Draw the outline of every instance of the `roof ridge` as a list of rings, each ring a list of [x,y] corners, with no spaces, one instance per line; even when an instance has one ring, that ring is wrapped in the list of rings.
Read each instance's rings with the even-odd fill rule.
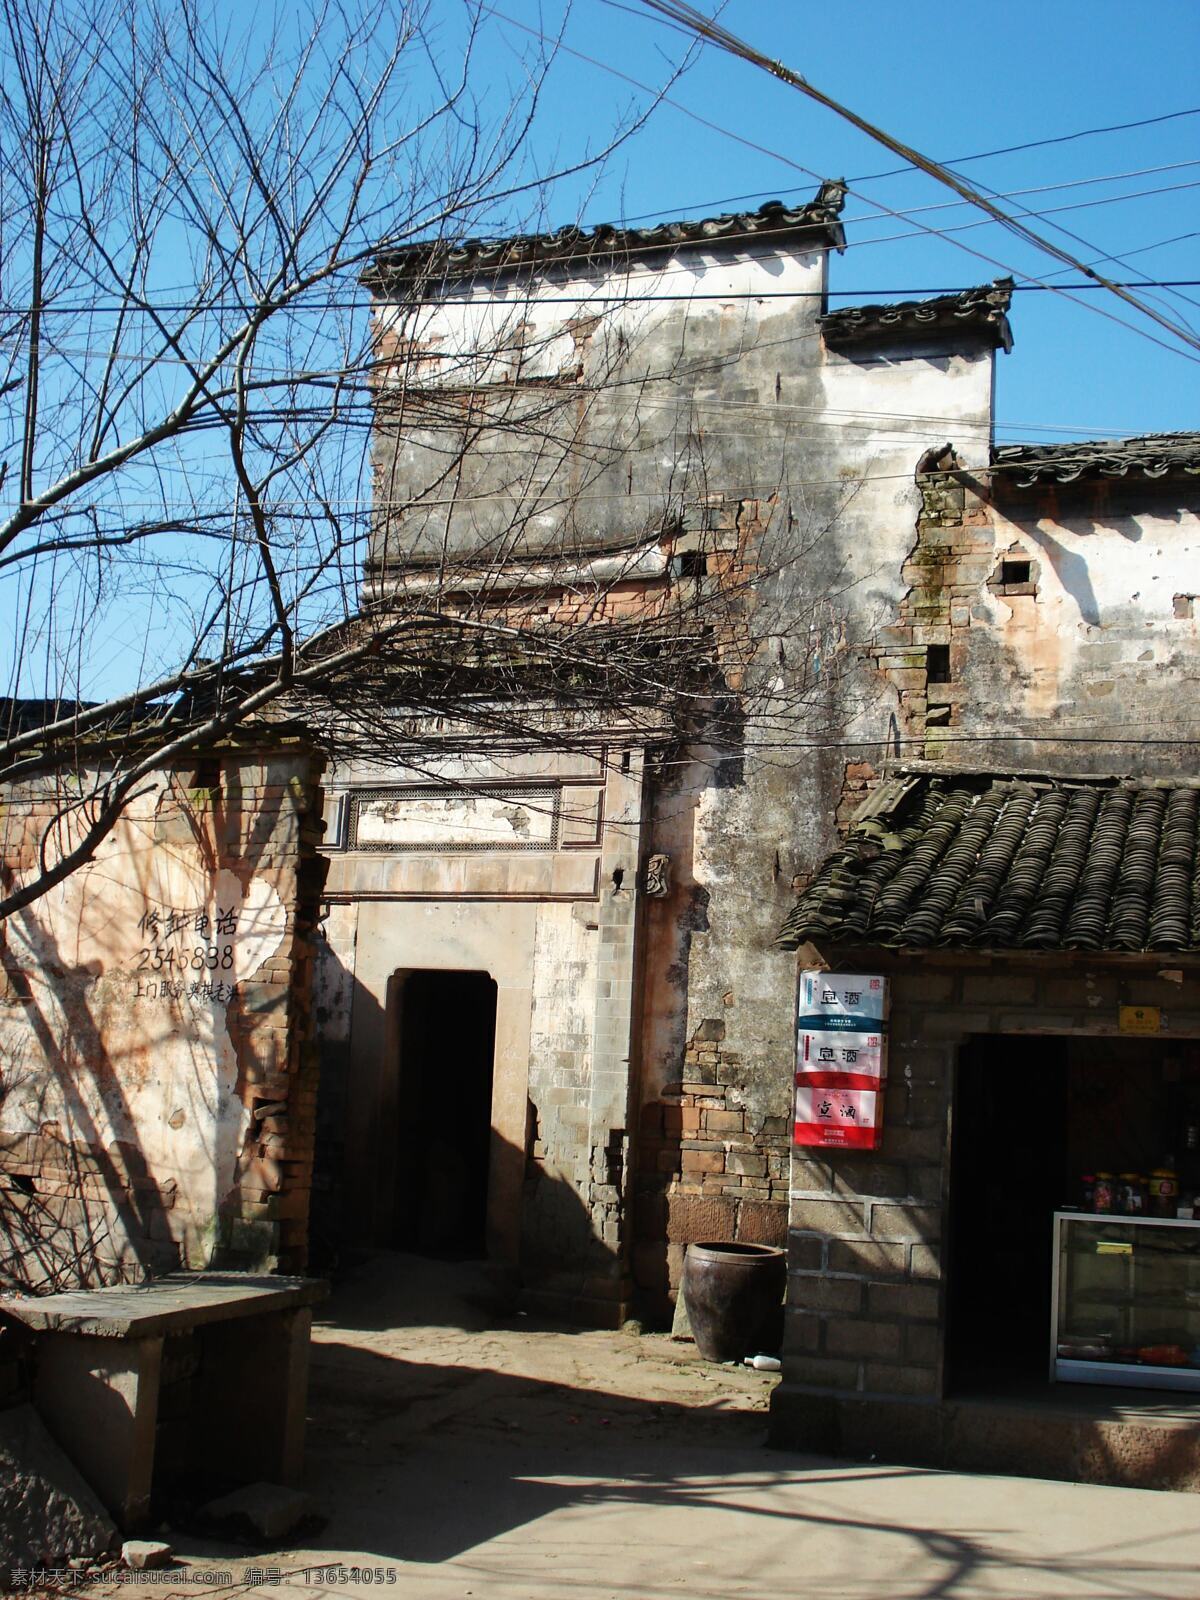
[[[502,236],[418,241],[381,253],[362,275],[362,282],[377,292],[396,279],[460,278],[479,271],[496,273],[533,268],[545,269],[570,263],[732,242],[742,237],[760,242],[823,234],[826,246],[841,249],[845,242],[840,216],[847,191],[845,179],[824,179],[815,195],[800,206],[790,207],[779,199],[768,200],[754,211],[724,213],[712,217],[666,221],[644,229],[604,223],[585,229],[573,224],[548,232]]]

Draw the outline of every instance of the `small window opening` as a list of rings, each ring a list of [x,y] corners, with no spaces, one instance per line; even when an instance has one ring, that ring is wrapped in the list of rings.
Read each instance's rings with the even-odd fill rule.
[[[1004,585],[1026,584],[1030,582],[1031,574],[1031,563],[1027,560],[1002,560],[1000,568],[1000,582]]]
[[[673,557],[672,564],[675,577],[696,578],[707,576],[707,554],[702,551],[687,551],[678,553]]]
[[[926,652],[926,665],[927,681],[931,683],[947,683],[951,682],[950,669],[950,655],[949,646],[944,644],[928,645]]]
[[[192,777],[191,788],[196,790],[219,791],[221,783],[221,765],[219,759],[203,758],[198,761]]]

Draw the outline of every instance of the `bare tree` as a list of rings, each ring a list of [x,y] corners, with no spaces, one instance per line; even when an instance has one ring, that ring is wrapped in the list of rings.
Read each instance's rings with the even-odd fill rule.
[[[639,121],[643,109],[551,171],[538,170],[530,140],[555,49],[533,50],[515,65],[500,106],[476,92],[480,10],[455,11],[449,37],[432,29],[425,5],[323,1],[236,29],[203,0],[0,0],[4,63],[0,74],[0,577],[16,627],[0,726],[0,782],[34,784],[54,801],[36,869],[0,884],[0,919],[29,904],[86,861],[151,771],[187,763],[255,719],[296,715],[334,752],[390,742],[419,770],[430,718],[466,735],[561,742],[602,711],[660,731],[719,726],[749,682],[747,670],[784,626],[763,613],[754,582],[772,562],[768,517],[685,571],[673,555],[703,482],[703,448],[694,441],[687,470],[647,500],[619,546],[599,551],[575,537],[588,487],[637,442],[597,428],[613,382],[649,385],[665,373],[631,366],[625,338],[606,341],[602,308],[577,330],[590,355],[564,383],[545,373],[562,333],[539,335],[518,297],[475,323],[450,368],[420,340],[420,308],[452,281],[454,248],[463,236],[536,225],[558,180],[584,181]],[[446,532],[464,503],[464,464],[496,437],[522,441],[518,464],[489,497],[508,509],[465,546]],[[372,513],[371,440],[377,417],[392,436],[423,441],[400,485],[377,463]],[[401,319],[371,323],[369,291],[389,257],[417,263],[387,280]],[[793,671],[782,717],[812,686]],[[811,644],[813,616],[786,621]],[[789,533],[786,560],[803,552]]]

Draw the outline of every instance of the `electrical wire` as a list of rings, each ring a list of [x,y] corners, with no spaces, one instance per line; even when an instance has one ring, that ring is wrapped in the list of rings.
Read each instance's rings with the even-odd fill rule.
[[[209,301],[144,302],[133,306],[118,298],[106,303],[99,301],[62,305],[39,303],[39,315],[127,314],[235,312],[245,314],[257,309],[260,302],[249,300],[225,302]],[[1106,174],[1006,191],[990,191],[992,198],[1010,200],[1036,194],[1068,190],[1200,166],[1199,158],[1117,173]],[[1092,206],[1107,205],[1200,186],[1199,181],[1133,191],[1085,203]],[[971,201],[960,199],[889,210],[889,215],[899,219],[974,205]],[[340,301],[329,299],[314,302],[301,299],[296,303],[307,309],[356,310],[364,303],[362,299]],[[22,317],[31,313],[31,305],[0,304],[0,315]],[[719,243],[734,242],[755,237],[755,230],[722,235]],[[843,227],[876,219],[873,214],[840,218]],[[948,292],[924,289],[869,292],[924,293]],[[1047,208],[1035,214],[1043,216],[1068,207]],[[851,248],[875,240],[851,240]],[[1092,282],[1086,286],[1097,289],[1105,286]]]
[[[1200,114],[1200,106],[1125,123],[1084,129],[1065,135],[1049,137],[962,156],[943,158],[943,164],[955,166],[1069,142],[1087,137],[1131,130]],[[719,207],[771,199],[804,192],[804,185],[787,188],[759,191],[698,202],[687,202],[673,212],[657,211],[622,216],[609,220],[619,225],[648,221],[660,217],[676,217],[683,213],[695,211],[709,212]],[[846,180],[853,186],[903,175],[917,170],[911,164],[881,172],[859,175]]]
[[[659,103],[669,105],[694,121],[760,154],[766,155],[820,183],[821,175],[781,152],[760,144],[703,116],[669,96],[619,70],[560,41],[554,41],[556,47],[642,91],[656,96]],[[1176,345],[1169,344],[1149,332],[1099,307],[1087,305],[1086,308],[1162,348],[1191,361],[1200,363],[1200,357],[1190,355]],[[949,244],[1025,282],[1045,283],[1032,274],[1021,273],[1000,259],[956,239],[948,239]],[[547,43],[551,42],[546,34],[478,0],[479,9]],[[859,195],[863,200],[885,214],[892,214],[890,207],[868,195]],[[932,236],[940,236],[936,227],[920,230]],[[1079,304],[1070,292],[1063,290],[1065,298]],[[1059,293],[1060,285],[1044,284]],[[1090,271],[1080,263],[1079,270]],[[1099,274],[1088,273],[1099,281]]]
[[[600,494],[560,492],[555,495],[526,489],[519,492],[491,491],[485,494],[391,499],[375,497],[326,498],[315,512],[310,499],[269,501],[272,513],[298,513],[309,521],[325,524],[331,511],[407,511],[502,501],[554,506],[582,503],[627,502],[632,499],[680,499],[660,487],[652,490],[630,490]],[[830,487],[853,491],[870,482],[915,482],[915,468],[903,471],[886,473],[860,473],[832,479],[795,478],[794,484],[777,476],[769,480],[728,486],[724,492],[729,500],[778,493],[783,488],[805,489]],[[196,502],[170,499],[138,500],[121,497],[120,512],[135,510],[185,510],[195,512]],[[991,478],[1026,469],[1023,462],[974,463],[965,468],[974,476]],[[1057,464],[1086,466],[1091,458],[1063,455]],[[228,514],[228,507],[202,514],[211,517]],[[18,507],[19,502],[0,498],[0,506]],[[942,441],[946,429],[931,436]],[[737,438],[762,436],[729,434]],[[1200,451],[1200,434],[1195,436]]]
[[[999,209],[981,192],[944,165],[935,162],[828,95],[782,64],[769,58],[683,0],[641,0],[646,9],[691,29],[695,35],[729,54],[758,68],[828,109],[978,207],[1020,239],[1048,253],[1110,289],[1120,299],[1200,353],[1200,335],[1182,326],[1087,266],[1069,252],[1039,234],[1018,218]]]

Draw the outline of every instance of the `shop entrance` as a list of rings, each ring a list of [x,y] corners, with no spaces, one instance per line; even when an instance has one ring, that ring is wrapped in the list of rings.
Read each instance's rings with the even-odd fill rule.
[[[470,971],[412,970],[397,975],[395,987],[399,1058],[397,1131],[392,1245],[397,1249],[452,1258],[485,1256],[489,1165],[492,1136],[492,1088],[495,1045],[497,984],[486,972]]]
[[[947,1377],[950,1392],[975,1392],[1047,1380],[1050,1349],[1053,1212],[1082,1204],[1082,1176],[1098,1172],[1148,1174],[1165,1165],[1175,1167],[1185,1193],[1200,1191],[1200,1149],[1187,1148],[1188,1128],[1200,1129],[1200,1052],[1194,1044],[1150,1039],[985,1036],[970,1040],[960,1052],[955,1089],[948,1246]]]

